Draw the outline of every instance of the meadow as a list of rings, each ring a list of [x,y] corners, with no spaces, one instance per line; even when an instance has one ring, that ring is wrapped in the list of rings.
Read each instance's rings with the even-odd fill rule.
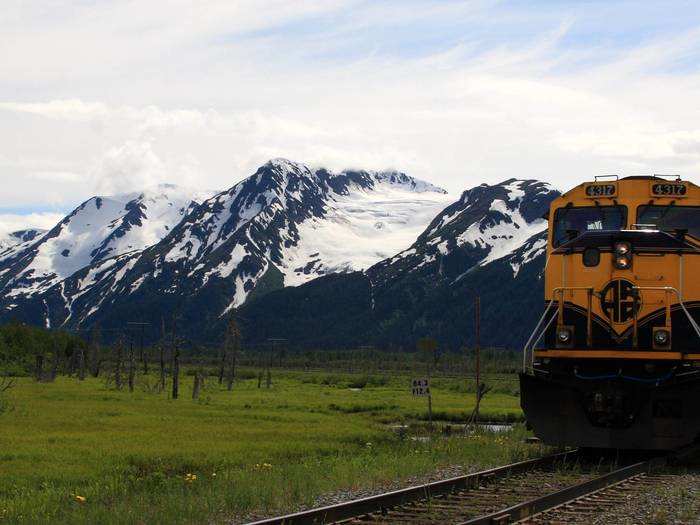
[[[192,375],[183,375],[179,400],[153,388],[148,376],[138,377],[136,391],[116,390],[102,378],[59,377],[52,384],[21,377],[5,396],[5,410],[0,416],[0,522],[59,523],[240,523],[243,518],[292,511],[332,491],[386,486],[395,481],[435,471],[442,466],[460,464],[474,470],[543,453],[537,445],[524,444],[522,424],[503,434],[483,432],[465,438],[456,424],[466,420],[474,407],[473,384],[457,377],[436,377],[432,383],[435,430],[432,439],[424,439],[428,432],[426,399],[411,396],[408,376],[274,370],[271,387],[259,386],[256,371],[243,369],[230,392],[209,376],[198,400],[191,399]],[[516,377],[493,377],[494,390],[482,401],[481,414],[485,420],[521,421]]]

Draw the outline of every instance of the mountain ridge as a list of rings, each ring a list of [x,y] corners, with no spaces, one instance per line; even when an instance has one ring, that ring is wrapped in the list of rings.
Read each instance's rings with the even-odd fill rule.
[[[541,273],[546,223],[541,217],[558,192],[548,184],[532,179],[508,179],[495,185],[484,184],[465,190],[457,200],[443,189],[397,171],[344,170],[337,173],[284,159],[273,159],[230,188],[195,202],[167,186],[158,190],[171,197],[159,200],[143,191],[128,195],[115,204],[114,199],[97,197],[88,200],[22,252],[0,262],[0,321],[16,320],[57,328],[122,327],[134,319],[150,323],[153,340],[163,319],[177,319],[182,333],[192,341],[214,341],[221,337],[228,315],[235,310],[252,322],[243,331],[250,344],[281,336],[304,345],[344,346],[351,343],[407,347],[417,338],[428,334],[455,346],[470,340],[462,319],[469,318],[470,297],[477,293],[505,304],[524,305],[524,319],[538,308],[539,297],[531,291]],[[37,254],[53,245],[53,257],[81,256],[85,264],[73,263],[52,273],[35,275]],[[98,214],[102,236],[87,237],[92,242],[82,245],[65,232],[84,232]],[[497,337],[491,342],[516,347],[524,321],[505,338]],[[148,226],[160,227],[158,238],[148,237]]]
[[[329,242],[318,245],[303,242],[302,235],[315,239],[343,234],[360,239],[378,236],[381,245],[403,243],[399,227],[416,229],[424,226],[415,216],[424,216],[426,221],[450,199],[444,189],[395,171],[344,171],[335,173],[282,159],[273,159],[229,189],[188,207],[180,206],[181,220],[165,224],[167,232],[156,242],[133,246],[123,242],[133,228],[138,230],[149,217],[142,194],[120,206],[113,198],[95,197],[86,201],[43,237],[43,246],[34,246],[0,267],[3,299],[0,303],[5,318],[12,316],[38,323],[41,310],[44,325],[60,326],[81,325],[97,314],[102,305],[125,301],[124,296],[136,296],[148,303],[145,292],[161,297],[211,295],[206,289],[216,285],[222,289],[213,302],[221,307],[220,316],[233,307],[240,306],[261,280],[265,289],[300,283],[326,273],[365,267],[385,255],[360,250],[362,257],[356,257],[355,250],[339,250]],[[91,243],[89,253],[80,252],[82,264],[39,271],[34,263],[40,249],[78,222],[84,230],[92,218],[84,210],[102,210],[105,235],[100,241]],[[365,205],[378,195],[385,199],[384,204],[402,206],[403,214],[401,221],[375,221]],[[52,256],[69,258],[73,255],[65,243],[53,249]],[[358,233],[356,224],[373,222],[372,227]],[[228,304],[221,304],[226,294],[229,298]]]

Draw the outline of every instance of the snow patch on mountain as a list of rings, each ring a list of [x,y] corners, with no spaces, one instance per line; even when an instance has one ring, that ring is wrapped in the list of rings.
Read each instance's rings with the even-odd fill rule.
[[[81,269],[109,258],[127,253],[140,251],[160,241],[197,204],[195,200],[207,197],[211,194],[167,184],[150,188],[142,192],[111,196],[94,197],[83,203],[51,230],[35,242],[28,244],[21,250],[14,249],[10,255],[2,259],[3,273],[10,271],[14,274],[3,286],[6,296],[29,296],[55,285]]]
[[[467,244],[485,251],[486,255],[477,264],[484,265],[501,258],[515,251],[530,239],[547,228],[547,221],[539,216],[525,218],[521,205],[527,200],[528,204],[543,194],[555,194],[554,190],[547,184],[529,180],[512,179],[495,186],[482,185],[478,188],[488,188],[491,201],[487,210],[480,216],[476,216],[467,229],[456,237],[456,246],[461,247]],[[466,192],[462,202],[467,205],[464,209],[455,211],[443,219],[435,230],[455,220],[463,214],[469,214],[472,210],[469,204],[482,207],[481,196],[472,195],[472,192]],[[441,243],[442,253],[446,251],[446,245]]]
[[[299,285],[323,274],[367,269],[374,264],[410,246],[437,212],[454,199],[450,195],[426,183],[412,184],[401,183],[397,184],[389,177],[378,173],[376,186],[370,191],[355,187],[346,195],[333,195],[327,202],[324,216],[311,218],[298,225],[299,242],[284,249],[280,269],[283,273],[286,285]]]
[[[473,246],[488,249],[488,255],[479,261],[479,265],[483,265],[507,255],[527,241],[531,237],[547,228],[547,221],[539,219],[529,223],[523,218],[519,210],[509,211],[504,200],[496,199],[492,204],[490,210],[502,214],[501,220],[491,220],[491,218],[485,218],[478,222],[473,224],[457,238],[457,245],[461,246],[468,243]]]
[[[510,260],[510,264],[513,270],[513,278],[517,277],[518,274],[523,266],[530,263],[539,257],[545,254],[547,243],[547,237],[546,232],[541,232],[541,234],[535,236],[527,241],[521,248],[520,253],[514,253]]]
[[[465,191],[459,200],[448,206],[438,214],[412,246],[393,257],[380,262],[368,271],[374,286],[383,283],[395,282],[405,276],[412,274],[421,279],[436,279],[451,283],[455,283],[466,277],[470,272],[516,252],[534,237],[546,230],[547,222],[541,216],[548,208],[550,203],[559,193],[546,183],[533,180],[510,179],[494,185],[483,184]]]
[[[206,272],[203,277],[203,285],[207,283],[211,275],[216,275],[220,278],[226,278],[232,274],[238,267],[238,266],[248,254],[243,245],[236,245],[233,249],[228,260],[213,268]]]
[[[47,231],[42,229],[26,229],[0,235],[0,261],[1,261],[10,257],[14,254],[38,242],[40,239]]]

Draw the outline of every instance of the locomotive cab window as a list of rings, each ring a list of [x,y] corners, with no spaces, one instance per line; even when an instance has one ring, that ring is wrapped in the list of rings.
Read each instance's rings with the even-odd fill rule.
[[[627,206],[586,206],[584,207],[565,207],[555,210],[553,225],[553,246],[557,247],[575,237],[587,231],[616,230],[624,229],[627,217]]]
[[[688,234],[696,238],[700,239],[700,207],[691,206],[661,205],[644,205],[638,207],[637,219],[637,223],[653,225],[659,230],[672,232],[677,229],[683,229],[687,230]]]

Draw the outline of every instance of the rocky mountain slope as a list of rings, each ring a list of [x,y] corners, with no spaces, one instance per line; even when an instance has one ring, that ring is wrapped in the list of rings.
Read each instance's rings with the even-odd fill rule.
[[[31,237],[30,241],[14,247],[0,261],[0,289],[6,300],[17,301],[43,294],[84,268],[97,265],[113,257],[140,251],[158,242],[198,204],[195,199],[205,196],[170,185],[162,185],[143,192],[109,197],[94,197],[83,203],[48,232]]]
[[[546,223],[542,216],[558,193],[546,184],[537,181],[512,179],[494,186],[482,185],[464,192],[460,200],[449,206],[436,217],[410,248],[369,268],[364,272],[321,278],[298,288],[279,291],[244,305],[239,314],[245,319],[249,341],[260,342],[269,337],[284,337],[307,345],[348,346],[371,343],[383,346],[413,347],[419,337],[430,336],[453,348],[473,342],[473,296],[480,295],[482,303],[482,341],[486,344],[511,347],[521,345],[542,309],[542,276],[546,239]]]
[[[33,228],[29,229],[24,229],[0,235],[0,261],[10,256],[17,251],[23,249],[46,233],[46,230]]]
[[[96,197],[83,204],[37,242],[0,263],[0,320],[13,319],[53,326],[117,325],[136,316],[146,316],[156,325],[161,317],[181,316],[196,334],[256,294],[260,295],[283,286],[299,284],[328,273],[362,269],[408,246],[435,214],[451,200],[444,190],[397,172],[345,171],[337,174],[276,158],[233,187],[200,202],[171,186],[159,188],[160,194],[147,193],[121,198]]]
[[[270,337],[285,337],[293,345],[345,347],[357,344],[412,347],[418,337],[432,336],[453,348],[471,342],[474,295],[482,297],[483,343],[514,347],[520,345],[541,309],[541,275],[544,263],[546,221],[541,218],[558,192],[539,181],[510,179],[495,185],[483,184],[465,191],[457,201],[440,188],[398,172],[345,171],[336,173],[277,158],[226,191],[202,196],[169,185],[118,197],[96,197],[85,202],[51,230],[10,246],[0,258],[0,322],[14,320],[54,327],[124,327],[129,320],[150,322],[148,337],[156,338],[161,319],[176,319],[181,333],[195,342],[214,342],[220,338],[229,313],[236,309],[249,342],[261,342]]]

